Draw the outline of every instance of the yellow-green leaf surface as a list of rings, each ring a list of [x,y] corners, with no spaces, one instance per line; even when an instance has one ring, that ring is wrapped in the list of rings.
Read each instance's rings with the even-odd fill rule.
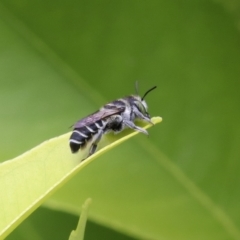
[[[82,240],[84,239],[84,235],[87,221],[89,207],[92,200],[90,198],[88,199],[87,199],[82,207],[81,212],[81,213],[78,224],[76,230],[73,230],[71,233],[69,237],[69,240]]]
[[[69,127],[78,120],[92,113],[108,102],[123,96],[134,93],[134,83],[138,79],[140,95],[156,84],[158,88],[146,97],[151,116],[163,116],[164,123],[149,129],[149,138],[142,134],[102,155],[77,174],[44,203],[45,207],[41,207],[23,222],[10,236],[6,240],[46,239],[67,239],[70,232],[76,225],[81,203],[90,196],[93,200],[89,213],[89,223],[86,230],[85,239],[124,239],[233,240],[240,239],[240,153],[239,149],[240,143],[240,66],[239,2],[235,1],[198,0],[192,1],[181,0],[177,1],[159,0],[145,1],[117,1],[47,0],[37,1],[0,0],[0,120],[1,146],[0,157],[1,161],[14,158],[44,141],[67,132]]]
[[[0,165],[0,197],[1,201],[0,208],[1,215],[0,228],[0,238],[4,237],[20,223],[44,201],[47,197],[86,165],[103,153],[115,146],[126,140],[130,137],[136,134],[136,131],[130,134],[122,133],[117,136],[112,134],[104,136],[99,145],[99,150],[93,155],[82,162],[80,161],[86,158],[88,147],[76,154],[72,154],[68,145],[68,140],[71,134],[66,134],[56,138],[47,141],[33,149],[12,160],[6,161]],[[160,117],[156,118],[152,118],[152,122],[155,123],[162,122]]]

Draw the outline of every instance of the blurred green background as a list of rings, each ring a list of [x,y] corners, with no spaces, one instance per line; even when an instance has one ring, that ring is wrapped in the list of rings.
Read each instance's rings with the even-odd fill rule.
[[[7,239],[66,239],[77,223],[77,216],[81,205],[87,197],[92,197],[93,201],[91,205],[85,239],[124,239],[213,240],[240,239],[240,110],[240,50],[239,17],[240,3],[236,1],[170,1],[164,0],[140,1],[123,1],[31,0],[0,0],[0,123],[1,142],[0,161],[6,161],[30,149],[45,140],[69,131],[69,126],[79,119],[94,111],[107,102],[134,92],[134,83],[138,79],[141,94],[154,85],[159,87],[147,97],[150,112],[152,116],[163,116],[163,123],[150,129],[150,137],[139,135],[101,157],[89,166],[47,201],[45,207],[41,207],[20,225]]]

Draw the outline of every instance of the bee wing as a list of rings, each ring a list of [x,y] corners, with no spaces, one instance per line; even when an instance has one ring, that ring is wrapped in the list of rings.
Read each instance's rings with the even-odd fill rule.
[[[125,107],[123,106],[117,106],[114,108],[108,109],[104,109],[104,108],[82,119],[77,122],[74,126],[74,128],[79,128],[90,125],[93,123],[102,119],[104,119],[112,115],[120,113],[124,111],[125,109]]]

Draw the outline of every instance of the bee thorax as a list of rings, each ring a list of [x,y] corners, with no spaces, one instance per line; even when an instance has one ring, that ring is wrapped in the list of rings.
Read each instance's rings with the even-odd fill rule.
[[[105,128],[105,132],[107,132],[111,130],[115,132],[121,131],[123,127],[123,119],[121,115],[114,115],[110,117],[109,116],[108,122]]]

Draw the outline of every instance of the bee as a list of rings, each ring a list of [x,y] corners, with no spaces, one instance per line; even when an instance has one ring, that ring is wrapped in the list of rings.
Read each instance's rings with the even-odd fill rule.
[[[78,121],[73,127],[73,131],[70,137],[69,142],[72,153],[77,153],[81,147],[83,149],[91,140],[91,145],[88,153],[88,157],[96,152],[98,144],[104,134],[111,132],[117,133],[121,131],[126,128],[130,128],[134,130],[142,133],[148,135],[148,132],[144,129],[134,124],[135,119],[141,120],[153,124],[150,118],[150,116],[147,110],[148,109],[146,101],[144,99],[147,95],[150,92],[156,88],[156,86],[151,88],[141,97],[139,96],[138,91],[137,81],[135,87],[136,95],[132,95],[122,98],[116,100],[106,104],[99,110]]]

